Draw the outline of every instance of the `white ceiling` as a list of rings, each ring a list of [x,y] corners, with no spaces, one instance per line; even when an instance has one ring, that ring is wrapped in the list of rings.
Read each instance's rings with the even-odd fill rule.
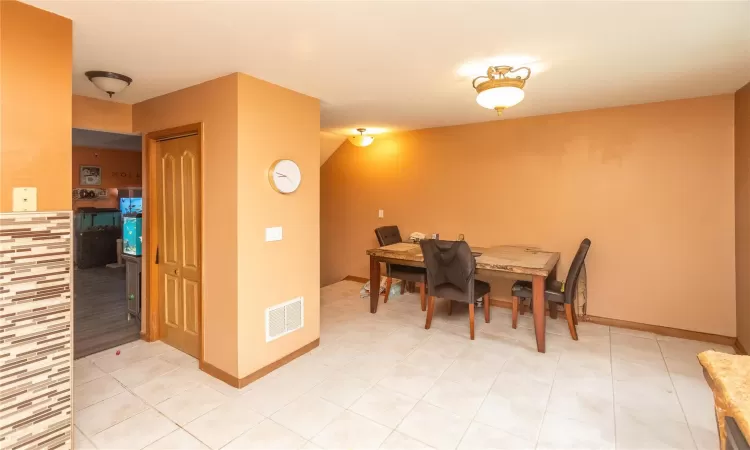
[[[527,83],[525,100],[502,115],[509,118],[733,92],[750,80],[750,2],[492,2],[266,1],[124,1],[24,0],[74,20],[74,93],[82,95],[106,98],[82,76],[86,70],[109,70],[132,76],[134,84],[113,99],[119,102],[134,103],[237,71],[246,73],[321,99],[321,129],[339,134],[352,133],[357,126],[402,130],[495,120],[495,112],[477,106],[470,76],[456,74],[461,65],[475,61],[480,73],[489,63],[500,64],[529,60],[535,72]]]

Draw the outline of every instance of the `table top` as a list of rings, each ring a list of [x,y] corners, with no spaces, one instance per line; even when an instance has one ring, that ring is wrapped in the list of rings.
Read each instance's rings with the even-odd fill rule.
[[[471,246],[472,252],[482,253],[476,260],[478,269],[502,272],[506,272],[529,275],[548,276],[558,262],[560,256],[559,252],[548,252],[533,248],[521,246],[503,245],[504,246],[480,247]],[[419,243],[397,243],[377,248],[368,250],[367,255],[385,259],[422,263],[424,260]]]
[[[713,382],[715,393],[723,399],[727,409],[726,415],[734,418],[744,435],[750,438],[750,356],[732,355],[714,351],[705,351],[698,355],[699,362],[704,368]]]

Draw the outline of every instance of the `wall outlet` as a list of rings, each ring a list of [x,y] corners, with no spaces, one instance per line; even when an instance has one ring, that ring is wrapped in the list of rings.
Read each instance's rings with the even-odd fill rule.
[[[12,207],[14,212],[37,211],[37,188],[33,187],[15,187],[13,190],[13,202]]]
[[[282,227],[277,227],[265,228],[265,242],[276,241],[282,241]]]
[[[384,211],[383,209],[379,209],[378,212],[378,218],[383,218],[384,216]]]

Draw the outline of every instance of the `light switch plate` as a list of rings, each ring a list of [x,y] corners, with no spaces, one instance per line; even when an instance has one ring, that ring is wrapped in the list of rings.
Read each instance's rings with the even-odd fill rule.
[[[384,210],[380,209],[378,212],[378,216],[379,218],[383,218],[384,216]]]
[[[267,242],[274,241],[278,241],[282,240],[282,227],[277,227],[265,228],[265,241]]]
[[[13,190],[13,202],[12,206],[14,212],[18,212],[37,211],[37,187],[15,187]]]

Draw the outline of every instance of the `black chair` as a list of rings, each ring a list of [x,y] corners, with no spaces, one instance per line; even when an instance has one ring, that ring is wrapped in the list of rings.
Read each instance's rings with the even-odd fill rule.
[[[484,298],[485,322],[490,323],[490,302],[489,297],[490,287],[488,283],[475,279],[476,261],[468,244],[464,241],[421,240],[420,243],[427,272],[427,282],[429,295],[427,315],[425,328],[430,329],[434,309],[435,297],[441,297],[449,300],[449,314],[452,314],[452,306],[455,301],[469,304],[470,337],[474,341],[474,304],[477,299]]]
[[[578,278],[586,256],[591,244],[590,240],[587,238],[582,241],[576,254],[572,262],[564,285],[560,282],[556,280],[548,280],[545,288],[544,297],[547,302],[558,304],[564,304],[566,316],[571,336],[574,340],[578,340],[576,326],[578,322],[573,306],[574,295],[577,289]],[[532,283],[525,281],[516,281],[512,288],[513,301],[512,310],[512,326],[515,330],[517,326],[517,322],[520,299],[532,299]]]
[[[420,289],[420,293],[421,307],[422,311],[426,311],[426,299],[425,295],[426,283],[426,272],[425,268],[386,263],[386,286],[384,304],[388,301],[393,278],[401,280],[405,282],[409,281],[417,283]],[[383,226],[374,230],[380,246],[384,246],[402,242],[401,236],[397,226]],[[401,294],[404,294],[405,283],[401,284]]]

